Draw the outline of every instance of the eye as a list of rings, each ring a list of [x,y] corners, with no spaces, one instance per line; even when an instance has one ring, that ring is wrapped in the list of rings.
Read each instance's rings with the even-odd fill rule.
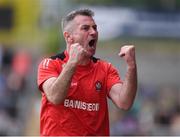
[[[96,32],[97,30],[97,25],[94,25],[93,28]]]
[[[82,25],[82,30],[88,31],[90,27],[88,25],[84,25],[83,27]]]

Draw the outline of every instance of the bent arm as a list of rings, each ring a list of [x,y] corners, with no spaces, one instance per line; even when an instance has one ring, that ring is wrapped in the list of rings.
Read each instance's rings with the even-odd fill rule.
[[[136,95],[137,89],[137,70],[135,65],[133,68],[128,67],[127,70],[125,77],[125,79],[122,84],[120,83],[113,85],[111,89],[109,94],[112,100],[118,107],[122,109],[127,110],[131,107],[134,101]]]
[[[137,87],[137,71],[135,55],[135,47],[132,45],[126,45],[121,48],[119,55],[121,57],[126,61],[127,65],[127,70],[123,84],[116,84],[113,86],[112,87],[110,91],[110,96],[115,104],[120,108],[127,110],[128,109],[131,107],[134,101],[135,95],[136,97]]]
[[[69,53],[69,59],[67,63],[62,70],[60,74],[57,78],[55,77],[49,78],[51,79],[46,80],[42,86],[47,98],[51,103],[55,104],[59,104],[63,102],[66,97],[68,93],[68,90],[70,86],[73,75],[75,71],[76,67],[77,66],[79,62],[81,62],[85,54],[85,51],[79,43],[76,43],[71,45]]]
[[[70,86],[72,77],[74,73],[75,69],[76,66],[72,63],[68,62],[67,63],[62,70],[60,74],[57,78],[55,77],[53,77],[45,81],[42,86],[47,98],[51,103],[56,104],[62,103],[67,95],[67,92]]]

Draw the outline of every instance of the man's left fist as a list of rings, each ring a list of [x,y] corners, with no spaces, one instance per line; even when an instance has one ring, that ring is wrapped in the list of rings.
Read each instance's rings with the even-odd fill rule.
[[[118,55],[123,58],[124,58],[124,59],[129,67],[135,67],[136,63],[135,54],[135,49],[134,45],[126,45],[122,47],[121,48],[121,49]]]

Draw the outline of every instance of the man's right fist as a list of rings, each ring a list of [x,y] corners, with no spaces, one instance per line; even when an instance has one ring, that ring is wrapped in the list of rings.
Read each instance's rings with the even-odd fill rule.
[[[70,61],[77,64],[81,63],[81,62],[85,56],[86,54],[86,52],[82,46],[78,43],[75,43],[70,46],[69,59]]]

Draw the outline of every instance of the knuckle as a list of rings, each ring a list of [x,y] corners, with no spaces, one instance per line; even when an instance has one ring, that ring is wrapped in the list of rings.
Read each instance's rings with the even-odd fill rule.
[[[74,43],[72,46],[71,44],[71,49],[75,49],[76,47],[76,45]]]
[[[134,48],[134,45],[129,45],[129,47]]]

